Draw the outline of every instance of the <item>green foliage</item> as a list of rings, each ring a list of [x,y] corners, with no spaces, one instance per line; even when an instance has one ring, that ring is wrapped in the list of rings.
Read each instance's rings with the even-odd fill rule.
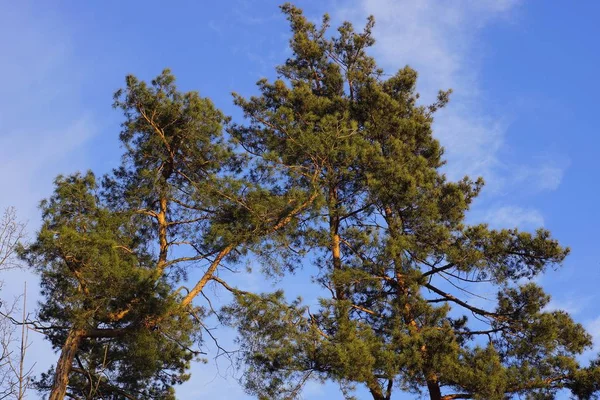
[[[514,229],[494,230],[485,225],[466,226],[465,215],[484,184],[481,179],[449,182],[443,173],[443,150],[432,132],[433,114],[448,103],[450,91],[440,92],[436,102],[428,106],[419,105],[416,91],[417,73],[407,66],[391,76],[384,74],[367,52],[374,43],[371,17],[362,32],[355,32],[351,24],[343,22],[334,38],[328,39],[329,18],[325,16],[320,27],[308,21],[297,7],[287,4],[281,7],[290,22],[292,56],[277,70],[280,77],[273,82],[258,81],[259,96],[248,99],[234,96],[250,123],[232,126],[231,133],[248,151],[285,167],[283,181],[319,194],[291,239],[280,238],[279,246],[286,249],[292,239],[300,256],[286,262],[300,266],[312,261],[315,266],[315,280],[329,295],[322,298],[318,310],[310,310],[299,301],[288,303],[282,293],[258,296],[238,295],[236,303],[227,309],[233,325],[238,326],[247,369],[244,380],[247,391],[262,398],[296,399],[306,379],[338,381],[349,399],[353,385],[364,384],[375,399],[389,399],[394,388],[414,392],[428,391],[432,399],[452,398],[505,399],[517,395],[551,397],[559,388],[568,388],[582,398],[596,390],[593,381],[597,368],[580,369],[575,357],[591,345],[591,337],[563,311],[543,311],[550,298],[536,285],[524,282],[544,272],[550,266],[559,266],[569,252],[543,229],[531,234]],[[471,304],[466,284],[497,291],[496,305],[486,309]]]
[[[61,354],[55,370],[43,376],[38,385],[41,390],[51,390],[51,398],[60,398],[67,389],[85,398],[119,398],[123,396],[173,398],[173,386],[187,380],[190,361],[202,352],[191,348],[202,343],[202,331],[207,329],[203,318],[214,309],[194,306],[193,301],[213,280],[230,290],[228,285],[217,277],[217,269],[222,263],[233,262],[250,250],[266,259],[272,259],[273,244],[288,240],[298,217],[315,198],[310,191],[287,185],[278,178],[282,166],[265,158],[241,151],[235,142],[224,137],[222,128],[229,120],[207,99],[194,92],[183,93],[177,90],[174,76],[167,69],[148,85],[132,76],[126,77],[126,87],[115,94],[114,107],[122,110],[124,117],[120,138],[125,150],[121,165],[97,184],[93,173],[56,178],[54,195],[42,202],[43,226],[34,243],[22,252],[22,256],[40,273],[45,300],[38,315],[53,345]],[[191,267],[203,269],[200,279],[190,288],[179,286]],[[276,275],[281,268],[274,265],[263,268]]]
[[[57,178],[55,194],[41,204],[44,223],[35,242],[22,253],[23,257],[40,272],[44,302],[40,304],[39,319],[45,324],[49,339],[56,350],[62,347],[70,329],[85,329],[89,339],[81,345],[73,369],[105,376],[82,377],[72,383],[72,391],[84,397],[95,391],[94,398],[120,398],[118,390],[135,393],[143,397],[169,393],[171,385],[188,379],[185,371],[194,355],[187,347],[191,345],[194,327],[186,316],[177,310],[171,287],[167,282],[153,280],[155,261],[147,249],[129,213],[111,211],[102,204],[94,175],[90,173]],[[40,388],[47,388],[52,384],[51,375],[46,375],[37,383]],[[118,320],[114,317],[131,304],[136,304],[127,315]],[[159,319],[161,323],[148,327]]]
[[[242,158],[222,137],[222,127],[227,120],[211,103],[194,92],[179,93],[170,71],[166,70],[149,85],[129,75],[126,80],[126,88],[115,93],[115,107],[122,110],[125,117],[120,138],[125,148],[121,166],[103,178],[99,187],[92,173],[57,178],[54,196],[42,202],[43,225],[34,243],[23,252],[23,257],[41,274],[43,302],[39,316],[54,347],[62,350],[57,367],[38,382],[39,389],[58,393],[58,387],[68,382],[68,391],[84,398],[174,398],[173,386],[190,378],[187,373],[191,360],[202,353],[192,348],[201,343],[202,320],[207,311],[191,303],[213,276],[216,268],[204,270],[204,278],[191,289],[177,288],[190,265],[199,266],[214,264],[213,255],[227,256],[236,245],[253,240],[252,229],[257,216],[248,206],[250,198],[258,198],[259,189],[236,178]]]

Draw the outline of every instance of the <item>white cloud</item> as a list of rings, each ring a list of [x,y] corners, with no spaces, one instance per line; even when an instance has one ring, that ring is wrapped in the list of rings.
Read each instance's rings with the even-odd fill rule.
[[[472,83],[477,76],[473,76],[474,66],[479,60],[474,50],[476,34],[492,20],[505,15],[516,7],[517,1],[467,0],[441,3],[435,0],[412,1],[408,0],[358,0],[358,7],[353,9],[345,8],[341,16],[356,19],[371,14],[376,17],[376,37],[378,41],[377,49],[378,55],[385,65],[396,68],[408,63],[416,68],[424,78],[425,84],[420,87],[422,91],[429,99],[439,89],[454,87],[461,90],[461,96],[474,94],[478,88]]]
[[[544,219],[542,215],[538,210],[530,208],[526,208],[515,206],[500,206],[498,207],[493,207],[487,210],[480,219],[480,221],[488,224],[494,228],[509,228],[518,227],[522,229],[533,229],[541,227],[544,225]]]
[[[515,170],[514,178],[516,182],[528,187],[533,188],[539,191],[552,190],[556,190],[559,186],[563,178],[565,172],[566,166],[565,164],[561,165],[556,164],[556,162],[546,162],[536,167],[528,166],[521,166]]]
[[[436,120],[435,132],[447,151],[449,163],[446,168],[450,179],[458,179],[466,175],[474,177],[481,176],[488,178],[492,176],[491,182],[493,186],[499,185],[496,172],[501,164],[497,158],[497,153],[503,146],[506,123],[486,116],[474,113],[470,115],[468,110],[443,110]]]
[[[545,306],[543,311],[549,312],[556,311],[564,311],[572,315],[578,314],[590,303],[593,298],[592,296],[579,297],[576,295],[572,295],[565,299],[563,295],[561,300],[552,298],[550,302]]]
[[[593,351],[595,352],[600,351],[600,316],[590,321],[588,321],[585,325],[585,327],[589,334],[592,336],[594,345]]]

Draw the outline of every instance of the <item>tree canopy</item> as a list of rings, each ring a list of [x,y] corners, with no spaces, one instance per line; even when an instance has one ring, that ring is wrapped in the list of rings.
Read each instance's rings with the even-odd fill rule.
[[[36,385],[52,399],[175,399],[174,386],[188,380],[190,363],[201,357],[208,315],[215,312],[205,287],[211,282],[232,292],[234,301],[219,312],[238,330],[245,390],[261,399],[295,399],[309,380],[337,382],[345,398],[352,399],[357,385],[365,385],[374,400],[391,400],[393,392],[427,393],[432,400],[469,399],[500,400],[519,396],[531,399],[551,399],[564,388],[580,399],[592,399],[600,389],[600,365],[595,361],[583,367],[577,357],[592,345],[591,336],[564,311],[548,310],[549,296],[532,279],[561,264],[570,251],[543,229],[532,232],[468,224],[465,216],[484,185],[482,178],[451,181],[444,175],[444,150],[432,132],[435,113],[447,105],[452,91],[440,91],[434,104],[422,105],[417,92],[417,72],[407,66],[392,74],[385,73],[368,51],[374,45],[372,17],[358,33],[349,22],[343,22],[331,38],[329,16],[318,25],[309,21],[298,8],[288,3],[280,7],[291,25],[291,56],[276,69],[277,79],[258,81],[258,95],[247,99],[234,93],[234,103],[244,112],[245,120],[233,121],[197,92],[181,92],[168,69],[148,84],[131,75],[114,97],[114,107],[123,113],[120,137],[124,150],[121,164],[102,178],[90,171],[56,178],[54,193],[41,203],[43,225],[32,243],[19,253],[41,277],[43,299],[36,324],[60,354],[56,366],[39,378]],[[321,295],[316,305],[287,297],[283,289],[270,293],[251,293],[231,286],[218,273],[245,257],[256,258],[267,276],[293,273],[302,268],[310,270]],[[496,293],[492,303],[472,301],[483,291]],[[193,270],[201,277],[189,287],[183,285]]]
[[[92,172],[56,178],[54,195],[41,203],[43,225],[34,243],[22,251],[22,257],[40,273],[45,300],[40,309],[39,320],[60,357],[55,369],[42,377],[37,387],[50,391],[50,399],[77,398],[174,398],[173,386],[188,379],[190,361],[203,353],[197,349],[207,328],[202,321],[210,310],[192,303],[210,281],[216,281],[230,287],[218,277],[217,270],[222,263],[234,261],[264,235],[273,234],[287,225],[311,200],[298,190],[285,191],[272,185],[261,185],[249,176],[259,172],[240,166],[252,159],[237,152],[223,137],[222,128],[227,119],[206,99],[194,92],[182,93],[176,89],[173,75],[166,70],[148,85],[132,76],[127,77],[126,88],[115,93],[115,107],[123,111],[125,119],[120,137],[125,149],[122,164],[99,182]],[[192,288],[178,287],[190,269],[201,267],[204,272]]]

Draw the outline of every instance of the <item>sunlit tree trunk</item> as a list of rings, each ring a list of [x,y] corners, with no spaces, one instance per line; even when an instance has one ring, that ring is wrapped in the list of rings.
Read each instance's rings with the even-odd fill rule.
[[[60,357],[57,363],[54,382],[52,388],[49,398],[49,400],[63,400],[66,394],[67,388],[69,381],[69,376],[71,371],[73,360],[77,352],[82,339],[84,336],[84,331],[80,329],[71,329],[62,349]]]

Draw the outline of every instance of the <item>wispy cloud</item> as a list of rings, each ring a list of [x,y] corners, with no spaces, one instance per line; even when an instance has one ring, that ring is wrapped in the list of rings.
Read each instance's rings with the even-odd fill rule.
[[[572,315],[576,315],[581,313],[593,300],[593,296],[581,296],[576,294],[572,294],[567,297],[563,295],[559,298],[552,298],[550,302],[544,307],[544,311],[548,312],[557,311],[564,311]]]
[[[600,351],[600,317],[598,317],[585,323],[585,327],[588,332],[592,336],[594,345],[592,352],[596,352]]]
[[[489,224],[493,228],[499,229],[517,227],[523,229],[533,229],[541,227],[544,225],[544,219],[542,215],[538,210],[531,208],[527,208],[515,206],[492,206],[482,213],[474,216],[478,221]]]
[[[477,56],[478,38],[477,33],[493,20],[509,16],[519,3],[518,1],[471,0],[441,3],[435,0],[412,1],[408,0],[357,0],[356,7],[341,9],[341,16],[345,18],[361,19],[370,14],[375,15],[377,22],[377,49],[380,59],[390,67],[399,67],[408,63],[416,68],[425,77],[420,90],[430,99],[438,89],[453,87],[460,88],[461,96],[477,94],[476,78],[477,64],[481,58]]]
[[[541,191],[547,191],[556,190],[562,181],[566,169],[568,165],[568,162],[546,161],[537,166],[520,166],[514,170],[514,181],[534,190]]]

